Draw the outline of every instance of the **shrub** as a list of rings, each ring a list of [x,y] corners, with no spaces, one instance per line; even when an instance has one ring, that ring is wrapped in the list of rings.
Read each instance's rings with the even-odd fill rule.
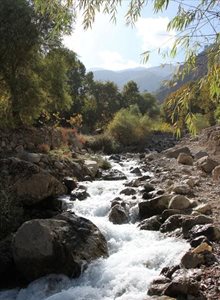
[[[116,113],[113,119],[108,125],[107,131],[111,134],[116,141],[125,146],[142,143],[145,141],[151,130],[152,125],[152,121],[147,114],[142,115],[138,109],[137,105],[135,105],[125,109],[122,109]]]
[[[105,133],[106,134],[100,134],[95,136],[89,137],[84,137],[86,141],[85,143],[86,147],[87,147],[94,151],[99,151],[108,154],[114,153],[118,151],[119,147],[119,146],[116,142],[113,137]]]

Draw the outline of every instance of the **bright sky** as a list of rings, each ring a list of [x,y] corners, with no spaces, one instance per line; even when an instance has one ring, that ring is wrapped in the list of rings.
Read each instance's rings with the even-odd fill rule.
[[[175,3],[170,5],[169,9],[163,13],[155,14],[153,12],[152,6],[149,4],[145,7],[141,16],[137,22],[135,27],[126,26],[124,16],[127,10],[128,0],[122,0],[122,6],[118,11],[116,25],[109,21],[110,17],[101,13],[97,14],[95,22],[92,27],[92,29],[84,30],[82,24],[82,18],[79,17],[74,27],[72,35],[64,38],[64,42],[65,46],[76,52],[87,69],[94,68],[101,68],[113,70],[119,70],[141,66],[144,67],[157,66],[164,62],[168,63],[172,62],[170,58],[165,60],[158,53],[159,46],[163,50],[167,50],[171,49],[174,39],[175,32],[174,31],[167,33],[166,28],[168,23],[175,14],[177,7]],[[143,65],[141,61],[143,57],[140,54],[147,50],[154,50],[151,55],[147,64]],[[183,56],[179,55],[176,59],[176,61],[183,61]]]

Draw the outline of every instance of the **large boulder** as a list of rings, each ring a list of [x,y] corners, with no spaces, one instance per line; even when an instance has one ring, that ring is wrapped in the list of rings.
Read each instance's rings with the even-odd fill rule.
[[[35,205],[40,202],[46,199],[56,197],[64,194],[68,191],[65,186],[53,176],[36,165],[29,162],[14,158],[0,160],[0,174],[2,179],[3,189],[5,188],[10,189],[11,192],[16,199],[23,204],[30,206]]]
[[[15,235],[13,243],[13,257],[17,268],[26,280],[30,281],[50,273],[61,273],[73,277],[78,277],[81,273],[82,269],[85,265],[93,260],[103,256],[105,258],[108,254],[107,243],[104,237],[97,227],[91,221],[66,212],[65,214],[57,216],[56,219],[35,219],[24,223],[18,230]]]
[[[159,216],[151,216],[153,217],[143,220],[139,225],[139,226],[141,230],[147,230],[158,231],[161,225],[160,218]]]
[[[84,165],[85,163],[85,165],[89,170],[91,172],[91,176],[94,177],[95,177],[98,171],[99,167],[98,163],[94,160],[85,160]]]
[[[176,196],[172,197],[169,203],[169,209],[176,209],[180,210],[189,208],[191,204],[190,200],[186,197],[183,195],[174,195]]]
[[[139,215],[141,219],[148,218],[149,218],[155,215],[161,214],[164,210],[168,208],[169,200],[170,202],[171,196],[169,195],[163,195],[159,196],[149,200],[141,202],[138,204],[139,208]]]
[[[191,153],[188,147],[181,147],[179,148],[171,148],[165,151],[164,152],[166,156],[166,157],[171,158],[175,158],[177,159],[180,153],[184,153],[188,155],[191,155]]]
[[[102,172],[102,179],[105,180],[122,180],[127,179],[127,178],[124,173],[120,171],[115,169],[110,169],[112,170],[106,170]]]
[[[214,168],[218,165],[218,161],[217,163],[216,161],[212,159],[207,156],[206,156],[204,157],[203,157],[197,160],[197,164],[198,168],[205,172],[206,173],[210,174]]]
[[[192,239],[200,236],[204,236],[208,238],[208,240],[213,241],[220,241],[220,229],[214,225],[212,224],[206,224],[204,225],[196,225],[192,227],[189,233],[189,234]]]

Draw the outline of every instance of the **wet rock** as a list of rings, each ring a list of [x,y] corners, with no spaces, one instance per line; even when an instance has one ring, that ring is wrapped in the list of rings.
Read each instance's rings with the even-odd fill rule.
[[[141,219],[148,218],[149,218],[155,215],[161,214],[164,210],[168,208],[168,206],[171,196],[169,195],[162,195],[157,197],[156,197],[147,201],[140,202],[138,205],[139,209],[139,215]]]
[[[175,209],[180,210],[189,208],[191,203],[189,199],[183,195],[175,195],[175,196],[171,198],[168,208],[171,209]]]
[[[125,186],[134,187],[138,187],[142,185],[143,184],[141,180],[138,178],[137,179],[133,179],[133,180],[127,183],[125,183]]]
[[[199,224],[209,224],[213,223],[213,219],[205,215],[199,215],[197,216],[190,216],[185,218],[182,223],[183,233],[183,234],[186,239],[189,235],[189,232],[192,227]]]
[[[145,183],[144,186],[144,192],[148,193],[154,191],[155,189],[155,187],[150,183]]]
[[[207,156],[206,156],[204,157],[203,157],[198,160],[197,159],[197,164],[198,168],[205,172],[206,173],[210,174],[212,171],[218,164],[217,162]]]
[[[202,254],[198,254],[191,251],[189,251],[185,253],[181,260],[181,265],[185,268],[187,269],[196,268],[205,263],[205,260],[203,255]]]
[[[187,277],[183,275],[178,275],[180,276],[175,276],[175,277],[172,281],[167,287],[164,291],[164,294],[171,297],[178,297],[191,295],[195,296],[199,296],[199,283],[193,280],[193,278]]]
[[[184,153],[188,155],[191,155],[191,153],[188,147],[183,147],[179,148],[171,148],[163,152],[166,156],[166,157],[171,158],[175,158],[177,159],[180,153]]]
[[[171,279],[173,274],[178,270],[180,269],[180,265],[177,265],[169,267],[164,267],[161,271],[160,275],[162,275],[166,277]]]
[[[161,225],[160,230],[161,232],[166,233],[164,232],[169,232],[173,231],[178,228],[181,228],[183,220],[185,216],[181,214],[179,215],[173,215],[171,216]]]
[[[76,200],[76,199],[80,200],[84,200],[88,197],[90,196],[88,192],[87,193],[86,189],[80,188],[80,187],[71,192],[70,200]]]
[[[205,242],[206,243],[210,245],[212,245],[211,243],[206,236],[197,236],[199,237],[195,238],[192,240],[190,242],[191,247],[194,247],[195,248],[200,245],[200,244]]]
[[[167,288],[171,280],[168,278],[162,276],[158,278],[153,280],[153,281],[150,285],[148,291],[148,295],[150,296],[155,295],[159,296],[163,295],[164,290]]]
[[[105,180],[122,180],[127,179],[127,178],[124,173],[118,170],[112,169],[111,170],[107,170],[102,172],[102,179]]]
[[[126,196],[135,195],[136,194],[136,190],[132,188],[127,188],[123,189],[120,193],[121,194],[128,195]]]
[[[161,215],[161,218],[162,222],[163,222],[169,218],[170,216],[174,215],[178,215],[183,214],[182,210],[174,209],[167,209],[163,211]]]
[[[149,200],[147,199],[152,199],[153,197],[154,196],[150,193],[144,192],[142,196],[142,199]]]
[[[73,178],[69,177],[65,177],[63,181],[63,182],[67,189],[67,193],[70,194],[72,190],[75,190],[73,189],[77,188],[77,184],[75,180]]]
[[[114,154],[109,157],[109,158],[118,162],[122,159],[121,158],[120,155],[116,154]]]
[[[133,169],[130,171],[130,172],[137,175],[138,176],[142,176],[141,170],[137,167]]]
[[[220,239],[220,229],[214,225],[212,224],[208,224],[204,225],[196,225],[193,227],[192,228],[189,233],[192,239],[202,235],[207,237],[209,241],[219,241]]]
[[[159,216],[151,216],[153,217],[143,220],[139,225],[139,226],[141,230],[147,230],[158,231],[161,225],[160,218]]]
[[[192,250],[192,252],[198,254],[206,252],[212,252],[212,246],[211,246],[207,243],[206,242],[202,242],[201,244],[196,247],[196,248]]]
[[[97,174],[99,168],[98,163],[94,160],[85,160],[84,163],[87,168],[88,168],[91,173],[92,177],[95,177]]]
[[[53,273],[60,274],[60,273],[65,274],[71,277],[77,277],[81,274],[82,268],[87,263],[102,256],[106,257],[108,254],[107,243],[104,237],[96,226],[92,222],[88,220],[69,213],[64,214],[56,217],[56,219],[37,219],[26,222],[16,232],[13,244],[13,257],[17,268],[27,281],[30,281],[45,275]]]
[[[192,156],[185,153],[181,153],[178,155],[177,162],[184,165],[193,165],[193,160]]]
[[[128,216],[128,215],[124,207],[123,207],[119,204],[117,204],[113,206],[109,214],[109,220],[114,224],[122,224],[127,223],[129,219]]]

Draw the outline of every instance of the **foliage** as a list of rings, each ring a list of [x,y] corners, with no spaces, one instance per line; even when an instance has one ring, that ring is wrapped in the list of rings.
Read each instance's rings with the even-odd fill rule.
[[[125,146],[144,142],[151,129],[152,122],[148,116],[149,115],[142,115],[137,105],[133,105],[126,109],[122,109],[116,113],[112,121],[108,125],[108,131],[113,137],[116,141]]]
[[[108,154],[115,153],[119,150],[119,146],[112,136],[106,133],[102,134],[100,134],[95,136],[85,137],[85,146],[90,149],[97,152],[98,151]]]
[[[209,45],[206,50],[206,54],[208,58],[208,75],[202,80],[205,82],[209,81],[209,90],[211,97],[220,98],[219,75],[220,41],[219,24],[220,7],[218,0],[199,0],[197,1],[174,1],[179,4],[177,13],[169,23],[167,30],[176,32],[175,41],[171,50],[169,53],[162,53],[163,57],[169,55],[174,58],[180,51],[185,50],[185,62],[180,75],[182,77],[191,70],[196,67],[196,56],[205,45]],[[72,0],[62,0],[63,7],[71,8],[72,7],[83,15],[83,23],[85,28],[91,27],[95,19],[96,13],[102,11],[110,16],[110,19],[115,22],[117,14],[117,8],[123,4],[121,0],[108,1],[104,0],[94,1],[80,1],[76,2]],[[129,0],[127,3],[127,12],[125,16],[126,23],[133,25],[141,15],[141,13],[147,6],[149,0]],[[182,97],[178,105],[179,109],[175,111],[176,119],[182,109],[186,111],[182,112],[186,117],[185,121],[192,132],[195,132],[194,124],[195,114],[190,110],[188,94],[186,97]],[[157,14],[166,10],[170,5],[173,0],[152,0],[154,12]],[[148,59],[150,52],[147,48],[144,54],[144,62]],[[60,14],[60,25],[63,21],[63,14],[61,9]],[[45,0],[35,0],[36,3],[43,3]],[[177,125],[177,133],[180,133],[180,129]]]

